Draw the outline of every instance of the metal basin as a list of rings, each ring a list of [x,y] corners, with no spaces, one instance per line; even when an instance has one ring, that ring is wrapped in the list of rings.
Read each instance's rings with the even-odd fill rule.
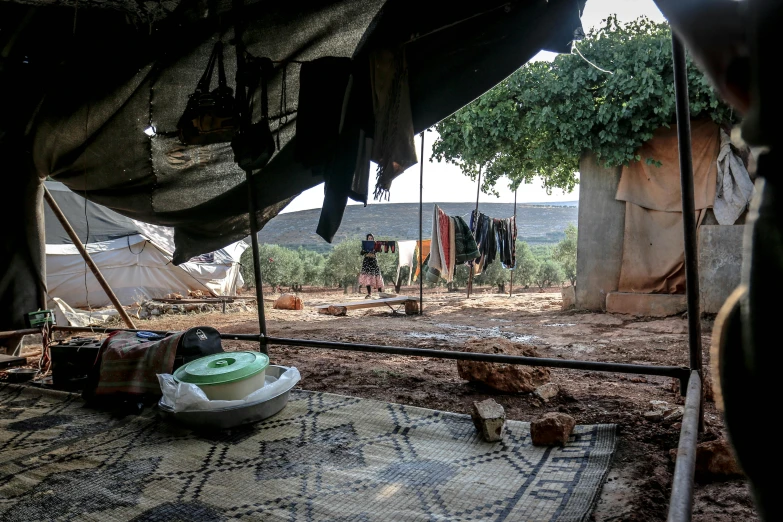
[[[19,383],[28,381],[34,378],[38,371],[39,370],[28,368],[13,368],[5,370],[7,377],[7,381],[13,383]]]
[[[192,411],[176,412],[159,402],[158,407],[159,414],[164,418],[184,425],[194,429],[209,430],[228,429],[261,421],[274,415],[283,409],[288,402],[291,386],[276,396],[264,401],[227,408],[205,411]],[[266,370],[266,384],[270,384],[276,381],[288,368],[283,366],[269,365]]]

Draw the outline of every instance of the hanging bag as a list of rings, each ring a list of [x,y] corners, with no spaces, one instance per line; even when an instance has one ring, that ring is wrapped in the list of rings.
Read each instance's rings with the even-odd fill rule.
[[[214,47],[206,69],[198,83],[195,91],[190,95],[185,111],[177,125],[181,142],[186,145],[202,145],[225,142],[230,142],[238,130],[239,119],[237,113],[233,90],[227,84],[223,60],[223,42],[217,42]],[[218,66],[218,87],[210,92],[212,75],[216,62]]]
[[[268,81],[274,69],[274,63],[268,58],[261,58],[249,57],[246,63],[246,72],[241,78],[248,91],[248,102],[247,113],[252,114],[252,108],[249,102],[260,85],[261,89],[261,120],[248,126],[235,136],[231,143],[235,161],[242,170],[256,170],[264,168],[273,156],[275,149],[274,141],[269,122],[268,105]]]

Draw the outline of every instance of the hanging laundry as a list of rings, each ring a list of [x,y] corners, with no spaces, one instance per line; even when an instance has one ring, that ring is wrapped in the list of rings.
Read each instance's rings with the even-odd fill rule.
[[[430,254],[431,246],[431,239],[427,239],[420,242],[417,241],[416,249],[414,255],[414,266],[416,267],[415,272],[413,276],[413,281],[418,281],[421,274],[422,266],[419,266],[424,264],[423,260],[428,258]],[[422,261],[420,264],[420,256]]]
[[[498,247],[500,260],[504,267],[512,270],[515,266],[515,256],[517,232],[515,217],[503,219],[495,219],[495,226],[496,240]]]
[[[515,253],[517,233],[516,221],[514,217],[503,219],[492,218],[474,210],[471,216],[470,229],[473,231],[480,255],[475,274],[478,275],[497,258],[499,253],[501,263],[506,268],[513,268],[515,264]]]
[[[408,278],[408,285],[410,285],[413,276],[414,262],[414,258],[418,241],[412,240],[414,241],[400,241],[397,246],[398,250],[398,267],[396,280],[399,281],[401,269],[405,266],[409,267]]]
[[[455,223],[455,264],[458,265],[472,261],[480,257],[480,254],[475,240],[468,225],[462,217],[457,216],[452,218]]]
[[[461,217],[453,217],[447,215],[435,204],[433,218],[432,241],[428,260],[424,264],[424,278],[430,282],[435,282],[442,278],[449,282],[453,281],[456,266],[477,259],[480,254],[475,240],[467,224]]]
[[[388,199],[392,181],[406,169],[417,162],[407,65],[404,45],[394,49],[377,49],[370,54],[370,73],[372,100],[375,127],[373,149],[371,158],[378,166],[374,196],[376,200]]]

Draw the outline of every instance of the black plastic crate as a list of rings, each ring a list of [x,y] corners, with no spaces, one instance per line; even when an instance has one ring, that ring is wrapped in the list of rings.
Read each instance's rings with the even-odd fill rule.
[[[92,368],[98,356],[101,344],[100,339],[78,338],[71,338],[68,342],[50,345],[52,369],[52,383],[55,388],[65,390],[76,390],[82,388],[89,372]]]

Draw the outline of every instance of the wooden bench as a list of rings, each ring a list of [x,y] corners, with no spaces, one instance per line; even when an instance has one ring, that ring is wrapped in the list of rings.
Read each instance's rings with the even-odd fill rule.
[[[374,299],[368,299],[328,305],[323,305],[316,307],[319,313],[323,314],[339,316],[346,315],[348,310],[352,310],[388,306],[394,314],[399,313],[400,309],[404,307],[405,313],[409,315],[417,314],[419,309],[418,300],[407,296],[397,296],[397,297]],[[394,305],[398,305],[396,309]]]

